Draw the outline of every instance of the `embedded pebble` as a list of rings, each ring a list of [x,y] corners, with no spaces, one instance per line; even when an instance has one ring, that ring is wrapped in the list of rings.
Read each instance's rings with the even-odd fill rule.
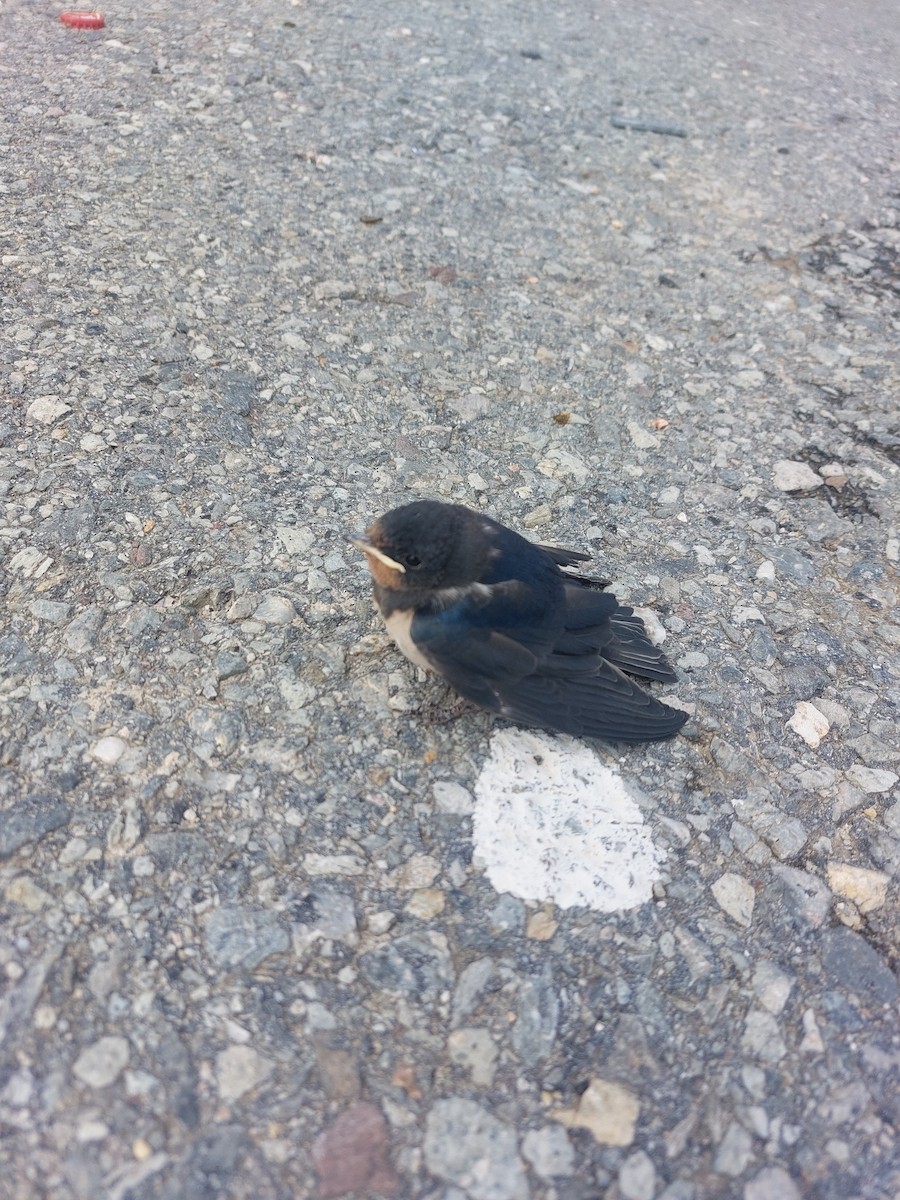
[[[656,448],[660,445],[660,441],[659,437],[651,432],[643,426],[633,421],[627,423],[627,430],[633,444],[640,449],[651,449]]]
[[[820,1054],[824,1052],[824,1045],[813,1008],[806,1008],[802,1016],[802,1025],[804,1032],[799,1048],[801,1053]]]
[[[471,1200],[528,1200],[529,1189],[523,1163],[519,1157],[515,1130],[474,1101],[457,1096],[436,1101],[428,1115],[423,1148],[426,1167],[433,1175],[464,1190]]]
[[[441,890],[433,888],[424,888],[415,892],[405,907],[403,912],[423,920],[430,920],[439,915],[446,906],[446,896]]]
[[[551,1115],[564,1126],[588,1129],[599,1144],[612,1146],[629,1146],[634,1138],[636,1124],[640,1111],[640,1105],[636,1095],[617,1082],[594,1078],[572,1109],[554,1109]]]
[[[528,919],[524,936],[540,941],[546,941],[553,937],[559,926],[559,922],[546,911],[541,910],[531,915]]]
[[[92,745],[89,752],[92,758],[108,765],[114,765],[121,759],[127,748],[126,742],[118,736],[107,736],[100,739]]]
[[[734,1178],[741,1175],[752,1158],[752,1137],[738,1122],[731,1122],[717,1148],[713,1161],[713,1167],[716,1172]]]
[[[534,1130],[529,1130],[522,1140],[522,1153],[537,1175],[543,1180],[548,1182],[555,1178],[569,1178],[575,1171],[575,1154],[570,1140],[564,1129],[557,1125],[553,1125]]]
[[[462,1067],[470,1074],[473,1083],[480,1087],[489,1087],[493,1084],[498,1056],[498,1047],[489,1030],[482,1027],[463,1027],[450,1032],[447,1041],[448,1058]]]
[[[796,1184],[785,1169],[779,1166],[770,1166],[764,1168],[751,1180],[747,1183],[743,1191],[743,1200],[801,1200],[801,1193]]]
[[[869,794],[879,794],[890,790],[897,783],[900,776],[890,770],[872,768],[856,764],[847,769],[845,773],[848,780],[863,792]]]
[[[625,1160],[620,1169],[618,1177],[619,1189],[624,1200],[653,1200],[656,1189],[657,1175],[652,1159],[642,1150],[636,1150]]]
[[[795,980],[770,961],[764,960],[757,965],[753,973],[752,980],[753,988],[760,1002],[767,1011],[776,1016],[782,1011],[794,984]]]
[[[217,966],[229,970],[251,970],[271,955],[286,951],[290,944],[289,936],[276,913],[229,905],[213,911],[207,919],[204,930],[207,949]]]
[[[45,599],[39,599],[32,602],[29,606],[29,611],[38,619],[47,621],[53,624],[59,624],[68,619],[72,606],[64,602],[58,602]]]
[[[748,1055],[766,1063],[775,1064],[785,1056],[787,1049],[778,1024],[775,1018],[769,1011],[751,1010],[746,1017],[743,1036],[741,1042],[741,1049]]]
[[[0,825],[0,860],[9,858],[23,847],[68,824],[71,814],[69,806],[49,795],[39,795],[21,797],[15,808],[4,812]]]
[[[414,890],[429,887],[441,871],[440,863],[432,856],[425,854],[417,854],[398,867],[389,878],[389,885],[399,890]]]
[[[773,466],[773,480],[775,487],[782,491],[788,492],[797,491],[806,491],[823,485],[823,478],[806,463],[792,460],[780,460]]]
[[[216,1059],[216,1071],[219,1093],[223,1100],[230,1102],[236,1100],[266,1080],[271,1074],[274,1068],[274,1063],[249,1045],[232,1045],[219,1053]]]
[[[313,1143],[311,1156],[319,1181],[318,1194],[325,1199],[354,1193],[369,1196],[394,1194],[398,1181],[390,1159],[390,1133],[382,1111],[374,1103],[356,1102],[330,1121]]]
[[[816,876],[800,869],[778,864],[774,869],[775,875],[783,881],[786,891],[786,897],[797,913],[805,922],[814,928],[821,927],[831,908],[831,893],[825,883]]]
[[[819,746],[823,737],[827,734],[830,728],[829,722],[825,715],[810,702],[797,701],[794,713],[787,723],[810,747],[815,748]]]
[[[351,299],[356,295],[357,289],[354,284],[338,279],[326,279],[315,285],[313,289],[314,298],[318,301],[336,299]]]
[[[6,882],[3,893],[5,899],[11,904],[16,905],[32,913],[37,913],[48,907],[52,899],[49,893],[34,882],[32,878],[27,875],[20,875]]]
[[[834,893],[852,901],[863,915],[883,907],[886,901],[889,877],[882,872],[838,862],[829,862],[826,874],[829,886]]]
[[[297,614],[293,604],[289,599],[275,595],[267,595],[253,612],[254,619],[270,625],[285,625],[290,623]]]
[[[726,873],[712,884],[712,891],[716,900],[726,913],[739,924],[747,927],[751,924],[755,899],[755,892],[752,886],[741,876],[731,873]]]
[[[896,1000],[899,988],[896,977],[880,954],[858,933],[843,926],[825,931],[823,938],[822,961],[828,977],[869,1002],[877,1004],[890,1004]]]
[[[29,420],[45,425],[51,425],[65,415],[72,411],[71,406],[61,400],[57,397],[49,395],[36,398],[28,407],[26,414]]]
[[[470,791],[458,784],[451,781],[438,780],[433,784],[432,792],[437,809],[445,813],[463,816],[471,814],[474,808],[475,801]]]
[[[129,1062],[130,1056],[130,1048],[128,1040],[122,1036],[111,1035],[103,1037],[80,1053],[72,1066],[73,1074],[83,1083],[92,1088],[98,1089],[108,1086],[117,1080]]]

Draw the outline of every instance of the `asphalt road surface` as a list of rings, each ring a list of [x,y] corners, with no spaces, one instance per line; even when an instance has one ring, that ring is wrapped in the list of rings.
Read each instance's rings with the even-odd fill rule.
[[[57,6],[13,0],[0,7],[0,280],[0,1177],[9,1200],[319,1200],[389,1196],[404,1200],[890,1200],[900,1194],[898,623],[898,76],[900,23],[895,4],[584,2],[111,3],[99,32],[64,27]],[[655,692],[693,715],[676,740],[627,749],[518,729],[480,712],[442,721],[447,690],[400,657],[375,618],[364,561],[346,538],[392,505],[421,496],[464,502],[539,540],[591,552],[622,602],[639,606],[679,677]]]

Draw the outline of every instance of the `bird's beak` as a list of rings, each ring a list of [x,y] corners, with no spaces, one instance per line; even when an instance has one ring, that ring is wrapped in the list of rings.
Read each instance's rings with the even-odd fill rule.
[[[402,574],[406,574],[406,567],[394,560],[373,544],[367,534],[363,533],[350,536],[350,542],[365,554],[377,560],[390,569]]]

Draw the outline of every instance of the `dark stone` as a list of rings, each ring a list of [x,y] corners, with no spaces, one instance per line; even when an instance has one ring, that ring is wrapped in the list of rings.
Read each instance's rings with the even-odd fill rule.
[[[822,940],[822,960],[825,971],[830,980],[841,985],[871,1004],[887,1004],[895,1001],[900,991],[896,977],[876,950],[859,934],[845,927],[840,927],[826,931]]]
[[[789,547],[768,547],[765,551],[770,560],[774,562],[780,573],[795,582],[806,585],[811,584],[817,577],[817,570],[812,561],[800,552]]]
[[[290,936],[274,913],[232,905],[217,910],[210,914],[204,929],[207,950],[216,965],[226,970],[252,970],[271,955],[287,951],[290,946]]]
[[[453,979],[452,962],[446,949],[434,943],[427,933],[423,931],[402,936],[379,948],[361,956],[358,964],[363,974],[375,988],[404,993],[420,998],[452,985]]]
[[[71,815],[69,807],[54,797],[43,795],[34,795],[21,802],[13,809],[0,812],[0,859],[9,858],[25,845],[38,841],[49,833],[66,825]]]

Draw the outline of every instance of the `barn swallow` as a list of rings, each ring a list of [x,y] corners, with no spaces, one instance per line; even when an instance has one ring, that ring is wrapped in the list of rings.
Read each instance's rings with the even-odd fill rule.
[[[683,726],[688,714],[663,704],[634,683],[623,671],[649,680],[672,681],[677,676],[659,648],[650,643],[641,619],[603,588],[603,584],[577,572],[574,565],[589,561],[590,555],[532,543],[495,520],[464,507],[423,499],[389,511],[351,541],[364,553],[373,578],[375,599],[392,639],[413,663],[441,675],[464,698],[517,724],[540,727],[572,735],[635,743],[671,737]]]

